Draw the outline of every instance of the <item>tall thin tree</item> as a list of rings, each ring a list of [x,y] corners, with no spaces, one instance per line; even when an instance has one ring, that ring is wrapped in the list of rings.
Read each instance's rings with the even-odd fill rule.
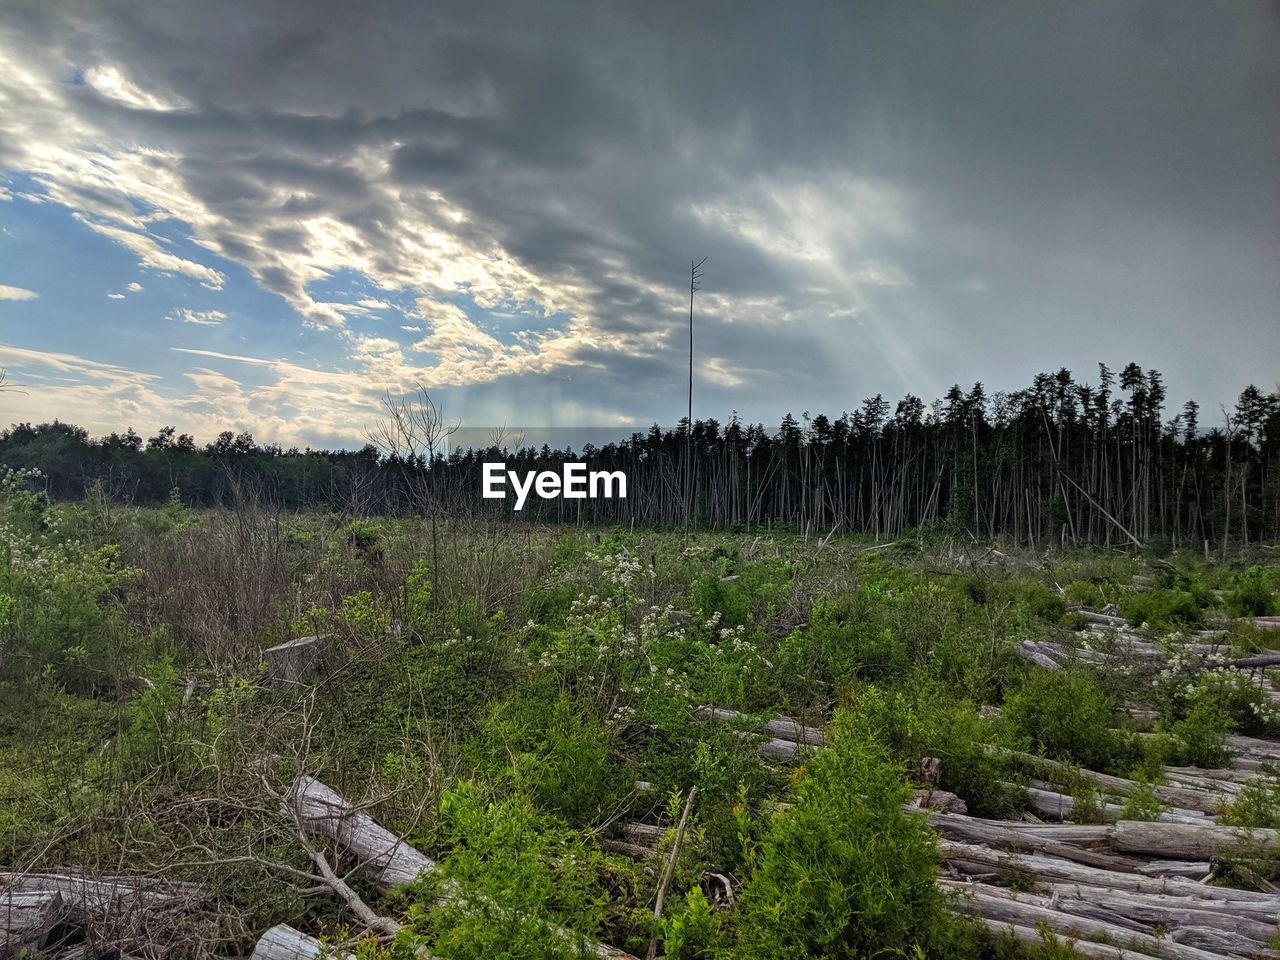
[[[695,292],[700,288],[703,275],[701,268],[708,257],[704,256],[701,260],[691,261],[689,312],[689,355],[688,378],[688,402],[686,426],[684,535],[687,543],[689,533],[692,507],[693,485],[692,433],[693,429],[692,409],[694,348],[693,339],[694,329],[693,325]]]

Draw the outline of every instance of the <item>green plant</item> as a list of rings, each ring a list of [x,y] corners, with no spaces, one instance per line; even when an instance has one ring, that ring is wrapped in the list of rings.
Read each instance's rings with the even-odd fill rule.
[[[1227,596],[1228,606],[1236,616],[1245,617],[1269,616],[1276,612],[1277,606],[1273,584],[1274,577],[1269,577],[1262,567],[1254,566],[1235,577],[1233,585]]]
[[[794,806],[776,816],[758,854],[758,864],[742,894],[738,957],[769,959],[784,957],[862,958],[919,948],[930,956],[964,955],[968,930],[946,911],[935,881],[937,869],[935,841],[923,819],[902,812],[910,791],[872,721],[873,711],[844,708],[836,713],[830,746],[814,760],[796,786]]]
[[[536,680],[523,685],[514,695],[495,704],[482,722],[479,736],[472,746],[483,768],[495,779],[512,784],[513,788],[532,799],[541,810],[553,812],[574,825],[588,825],[602,818],[629,786],[625,772],[615,767],[610,758],[611,732],[605,723],[579,709],[570,696]]]
[[[660,921],[663,956],[672,960],[712,960],[724,946],[721,918],[707,900],[701,888],[695,885],[689,891],[681,903]]]
[[[1107,769],[1129,757],[1131,752],[1112,726],[1114,702],[1101,688],[1091,674],[1077,670],[1048,671],[1038,670],[1028,673],[1021,688],[1005,700],[1003,714],[1013,732],[1051,758],[1073,762],[1094,770]]]
[[[1140,625],[1145,624],[1154,628],[1168,629],[1181,625],[1197,625],[1203,621],[1203,611],[1210,599],[1207,595],[1197,596],[1187,590],[1158,588],[1147,591],[1132,593],[1123,599],[1120,605],[1121,614],[1132,623]]]
[[[414,928],[432,955],[452,960],[581,960],[594,955],[590,943],[608,918],[608,889],[601,879],[613,869],[580,838],[556,819],[540,813],[522,796],[496,798],[476,781],[463,781],[442,796],[441,821],[448,852],[437,869],[415,884],[415,903],[410,912]],[[441,903],[437,896],[448,887],[456,894]]]
[[[1249,780],[1237,795],[1228,809],[1220,818],[1222,823],[1236,826],[1252,828],[1280,828],[1280,780],[1270,777],[1260,777]]]
[[[404,616],[406,624],[420,634],[426,633],[432,608],[433,591],[430,576],[430,560],[426,556],[418,558],[405,582],[403,592]]]
[[[1185,715],[1171,726],[1170,732],[1181,748],[1181,762],[1187,765],[1212,768],[1224,765],[1230,757],[1223,742],[1231,727],[1229,717],[1221,705],[1208,698],[1201,698],[1192,702]]]
[[[1153,821],[1158,820],[1162,814],[1169,810],[1168,805],[1161,803],[1157,797],[1152,783],[1144,779],[1138,779],[1138,786],[1126,798],[1120,816],[1121,820]]]

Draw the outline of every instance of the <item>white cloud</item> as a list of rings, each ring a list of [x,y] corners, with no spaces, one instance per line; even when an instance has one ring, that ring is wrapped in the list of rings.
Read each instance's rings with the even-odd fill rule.
[[[184,101],[163,99],[143,90],[127,78],[116,66],[99,65],[87,69],[83,75],[84,82],[99,93],[132,109],[160,111],[165,112],[190,107]]]
[[[127,289],[131,292],[139,292],[144,289],[142,285],[137,282],[132,282],[127,285]]]
[[[37,299],[39,295],[33,291],[19,287],[0,284],[0,301],[8,300],[11,301],[24,301]]]
[[[187,308],[178,308],[167,318],[180,321],[189,324],[213,326],[220,325],[226,318],[226,314],[221,311],[215,310],[198,311]]]
[[[122,293],[113,292],[107,294],[107,298],[115,300],[121,300],[126,299],[126,295]]]
[[[203,286],[212,289],[221,289],[225,278],[220,272],[202,264],[182,258],[165,250],[152,236],[109,224],[97,222],[79,213],[74,213],[75,218],[96,232],[106,236],[127,249],[138,257],[140,266],[168,273],[182,274],[200,281]]]

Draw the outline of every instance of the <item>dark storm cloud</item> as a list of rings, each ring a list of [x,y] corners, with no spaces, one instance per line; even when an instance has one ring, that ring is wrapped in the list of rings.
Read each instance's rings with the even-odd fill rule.
[[[772,418],[788,407],[841,410],[878,391],[935,396],[954,380],[1015,387],[1039,369],[1135,359],[1164,368],[1174,389],[1216,401],[1280,368],[1280,340],[1268,329],[1280,305],[1277,257],[1280,31],[1273,8],[1257,3],[896,4],[427,4],[413,3],[51,4],[29,0],[5,6],[9,56],[62,89],[78,135],[153,145],[175,158],[168,166],[190,198],[195,235],[315,321],[341,323],[340,312],[314,298],[308,284],[345,263],[386,287],[573,314],[555,337],[511,368],[511,377],[570,377],[581,402],[642,417],[679,415],[685,275],[691,254],[711,254],[699,328],[701,405],[722,416],[731,406]],[[96,65],[111,65],[166,108],[142,108],[71,76]],[[107,218],[121,200],[69,182],[66,197]],[[14,170],[31,161],[25,143],[0,143],[0,158]],[[1207,339],[1239,347],[1237,360],[1203,363]],[[411,260],[423,236],[447,236],[447,247]],[[341,247],[299,224],[328,217]]]

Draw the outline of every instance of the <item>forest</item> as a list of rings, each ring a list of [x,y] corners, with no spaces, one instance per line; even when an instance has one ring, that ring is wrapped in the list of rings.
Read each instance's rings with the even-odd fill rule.
[[[1101,364],[1097,383],[1079,382],[1067,370],[1036,376],[1029,388],[987,396],[981,383],[966,391],[956,385],[929,406],[910,394],[893,407],[878,394],[850,414],[785,416],[776,430],[739,421],[697,420],[633,435],[630,439],[580,451],[524,448],[498,437],[490,449],[448,449],[452,421],[426,396],[387,404],[387,415],[360,451],[304,451],[257,445],[250,433],[226,431],[205,447],[168,426],[147,439],[131,430],[92,441],[84,429],[61,423],[15,425],[0,434],[0,464],[41,471],[45,491],[54,499],[80,499],[96,483],[113,499],[138,505],[163,505],[176,489],[189,507],[227,506],[250,486],[286,509],[318,508],[360,515],[481,509],[482,463],[502,459],[519,472],[553,470],[580,457],[594,469],[626,471],[632,491],[626,500],[532,502],[522,518],[536,522],[630,523],[748,529],[769,524],[820,534],[833,530],[890,537],[927,523],[944,523],[970,537],[995,538],[1029,546],[1160,542],[1170,547],[1220,550],[1229,543],[1280,538],[1280,394],[1246,386],[1232,408],[1211,416],[1190,400],[1170,416],[1160,372],[1129,363],[1117,375]]]
[[[178,960],[182,958],[457,960],[904,958],[1216,960],[1280,955],[1280,564],[1277,557],[1279,402],[1250,387],[1220,426],[1206,428],[1193,404],[1166,421],[1159,374],[1129,369],[1093,388],[1053,375],[1012,396],[955,390],[928,412],[909,397],[891,415],[879,397],[841,419],[786,417],[780,431],[707,421],[583,453],[594,466],[628,470],[628,499],[581,501],[584,512],[501,508],[478,497],[480,450],[437,455],[450,424],[427,397],[392,405],[361,453],[280,451],[230,433],[204,448],[168,429],[145,441],[132,432],[95,441],[70,425],[12,426],[0,447],[0,956],[55,960]],[[563,463],[569,451],[513,451],[512,466]]]

